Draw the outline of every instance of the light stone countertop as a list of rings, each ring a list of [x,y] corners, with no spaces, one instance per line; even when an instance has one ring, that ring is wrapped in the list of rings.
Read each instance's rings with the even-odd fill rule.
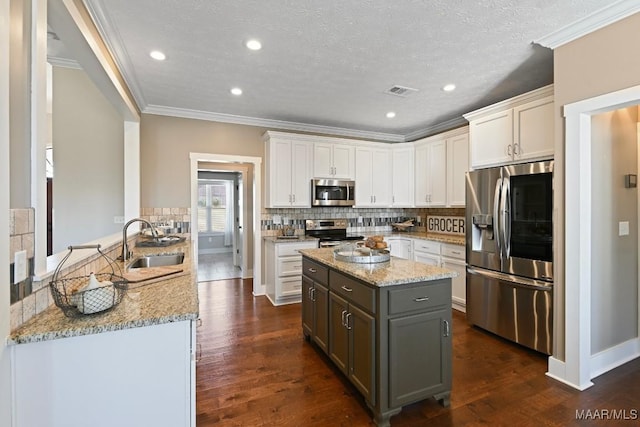
[[[391,232],[386,232],[374,233],[368,232],[362,234],[366,237],[374,235],[381,235],[386,238],[395,237],[401,237],[428,240],[464,246],[466,242],[464,236],[460,236],[441,234],[436,234],[432,233],[428,234],[425,232],[404,232],[395,231]]]
[[[186,241],[172,246],[157,248],[147,248],[133,247],[134,255],[180,252],[185,252],[184,272],[140,283],[131,283],[120,304],[107,312],[75,318],[69,318],[64,315],[61,309],[54,305],[34,317],[11,333],[8,339],[8,344],[21,344],[121,330],[131,328],[148,326],[180,321],[197,319],[199,314],[197,281],[194,260],[191,256],[193,248],[192,241]],[[122,262],[117,263],[122,268]]]
[[[280,238],[277,236],[264,236],[262,240],[275,243],[294,243],[314,241],[316,242],[320,239],[314,237],[310,237],[302,235],[300,235],[295,238]]]
[[[321,248],[319,249],[303,249],[299,252],[310,259],[339,271],[343,272],[372,285],[380,287],[457,277],[458,275],[455,271],[428,265],[392,256],[389,262],[366,264],[344,262],[335,260],[333,254],[334,248]]]

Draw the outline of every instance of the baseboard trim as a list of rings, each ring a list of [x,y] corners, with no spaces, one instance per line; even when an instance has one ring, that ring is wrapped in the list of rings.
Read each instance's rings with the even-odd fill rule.
[[[569,386],[580,391],[583,391],[592,386],[594,384],[590,381],[585,384],[579,385],[572,382],[567,379],[566,364],[565,362],[550,356],[548,359],[548,370],[545,375],[553,379]]]
[[[590,364],[591,368],[591,379],[595,378],[630,361],[639,357],[640,357],[640,338],[635,338],[615,346],[602,351],[591,356]]]

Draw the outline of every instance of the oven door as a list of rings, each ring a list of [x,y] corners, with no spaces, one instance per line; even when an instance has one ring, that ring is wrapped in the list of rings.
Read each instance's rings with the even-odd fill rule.
[[[355,185],[354,181],[335,180],[323,179],[313,180],[311,182],[312,206],[354,206]]]
[[[553,241],[552,237],[553,229],[552,225],[553,207],[553,161],[546,161],[533,163],[507,166],[503,168],[503,189],[502,193],[503,213],[502,234],[505,245],[502,271],[508,274],[513,274],[548,281],[553,281]]]

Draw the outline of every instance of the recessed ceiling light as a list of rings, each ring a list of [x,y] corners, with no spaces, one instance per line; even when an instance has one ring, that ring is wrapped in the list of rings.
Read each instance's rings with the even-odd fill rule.
[[[166,59],[166,55],[163,52],[155,50],[150,52],[150,56],[154,59],[161,61]]]
[[[238,96],[242,94],[243,93],[242,89],[235,87],[230,90],[230,91],[232,94]]]
[[[396,113],[391,111],[391,112],[386,113],[386,117],[392,119],[390,118],[394,118],[396,115]]]
[[[454,84],[448,84],[444,86],[443,86],[442,90],[448,92],[450,92],[456,89],[456,85]]]
[[[245,44],[248,49],[256,51],[256,50],[260,50],[262,46],[260,41],[259,41],[255,39],[250,39]]]

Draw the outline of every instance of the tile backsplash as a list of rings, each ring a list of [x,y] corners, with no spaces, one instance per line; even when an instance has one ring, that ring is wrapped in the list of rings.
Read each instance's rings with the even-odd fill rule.
[[[391,223],[402,222],[409,219],[420,219],[414,222],[415,226],[411,231],[426,231],[425,227],[427,216],[465,216],[465,208],[444,208],[432,209],[412,208],[402,209],[398,208],[364,209],[320,207],[322,208],[280,209],[263,209],[261,216],[261,227],[263,235],[267,236],[280,234],[283,225],[290,225],[296,229],[296,234],[304,234],[305,219],[348,219],[348,232],[383,232],[392,230]],[[281,224],[274,224],[275,215],[280,216]]]

